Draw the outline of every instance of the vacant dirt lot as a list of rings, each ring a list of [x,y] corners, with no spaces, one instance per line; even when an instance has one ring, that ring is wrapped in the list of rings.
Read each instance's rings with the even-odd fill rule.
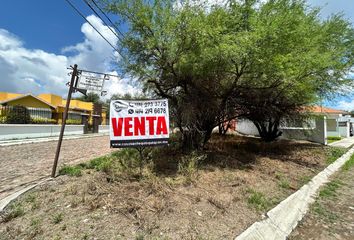
[[[232,239],[253,223],[261,218],[264,213],[299,188],[318,172],[324,168],[331,152],[329,148],[313,144],[285,141],[268,144],[261,143],[257,140],[240,137],[229,137],[221,142],[219,137],[214,137],[206,151],[197,155],[189,155],[189,162],[196,157],[200,160],[197,165],[183,164],[185,156],[176,161],[178,154],[169,148],[161,149],[162,154],[155,156],[153,167],[144,167],[143,177],[137,177],[130,172],[130,166],[124,170],[121,159],[130,155],[122,150],[109,157],[93,161],[84,166],[80,177],[63,176],[44,184],[24,195],[7,209],[0,222],[0,239],[163,239]],[[76,173],[68,169],[68,173]]]
[[[7,146],[0,147],[0,200],[13,192],[20,187],[26,185],[39,179],[50,175],[57,145],[57,141],[52,141],[48,142],[34,143],[27,144]],[[60,164],[64,164],[73,163],[97,157],[111,152],[109,145],[109,136],[101,136],[97,137],[80,139],[64,140],[62,145],[62,149],[60,157]]]
[[[334,177],[332,182],[321,190],[319,198],[312,207],[309,213],[294,231],[289,239],[296,240],[305,240],[309,239],[318,240],[332,240],[336,239],[349,240],[354,240],[354,169],[352,168],[347,171],[343,171],[337,174]]]

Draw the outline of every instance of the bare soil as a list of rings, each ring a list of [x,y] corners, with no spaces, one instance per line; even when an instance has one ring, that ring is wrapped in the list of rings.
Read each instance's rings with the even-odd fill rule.
[[[340,172],[333,177],[332,180],[339,184],[339,188],[331,196],[320,197],[312,207],[310,211],[291,235],[289,239],[294,240],[309,240],[307,239],[316,240],[332,240],[336,239],[347,240],[354,240],[354,168]]]
[[[197,171],[187,176],[180,174],[174,161],[175,153],[167,151],[160,159],[156,159],[154,171],[145,170],[143,179],[124,178],[113,181],[107,173],[94,170],[85,170],[81,177],[61,176],[52,181],[45,183],[20,197],[15,203],[8,207],[0,222],[0,239],[160,239],[232,239],[256,221],[261,219],[265,212],[295,191],[326,166],[326,157],[330,148],[306,142],[282,141],[271,143],[262,143],[257,139],[234,136],[224,139],[214,136],[205,153],[207,157],[199,166]]]

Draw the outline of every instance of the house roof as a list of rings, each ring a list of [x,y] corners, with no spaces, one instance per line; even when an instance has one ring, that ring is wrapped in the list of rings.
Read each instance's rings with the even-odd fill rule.
[[[57,107],[53,105],[35,96],[31,94],[26,94],[24,95],[18,96],[13,98],[7,99],[3,101],[0,102],[0,105],[3,104],[14,101],[20,99],[28,97],[32,97],[41,102],[42,102],[47,105],[50,106],[50,107],[55,109]]]
[[[316,113],[334,114],[350,114],[347,111],[339,110],[331,108],[320,106],[312,106],[310,109],[311,112]]]

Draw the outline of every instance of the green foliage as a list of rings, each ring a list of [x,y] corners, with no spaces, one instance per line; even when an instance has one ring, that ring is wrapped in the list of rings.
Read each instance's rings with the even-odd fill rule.
[[[6,222],[8,222],[15,218],[19,217],[24,215],[25,213],[24,209],[21,203],[15,202],[9,206],[9,208],[5,213],[3,217],[3,221]]]
[[[341,140],[342,138],[338,136],[339,137],[335,136],[329,136],[328,135],[327,140]]]
[[[352,155],[349,160],[345,162],[346,163],[342,166],[342,170],[347,171],[351,169],[354,165],[354,155]]]
[[[284,178],[280,180],[279,183],[279,187],[283,188],[284,189],[290,189],[290,184],[288,180]]]
[[[32,121],[31,120],[29,112],[26,107],[20,105],[16,105],[11,108],[7,114],[6,119],[6,123],[11,124],[28,124]]]
[[[332,197],[336,196],[336,192],[339,187],[343,185],[343,183],[338,180],[333,180],[325,185],[321,190],[319,194],[320,197],[323,198]]]
[[[338,218],[338,216],[331,211],[328,210],[324,205],[317,201],[312,205],[312,210],[318,215],[331,222],[332,222]]]
[[[262,193],[254,190],[253,189],[249,189],[248,191],[250,194],[247,201],[250,207],[254,208],[259,211],[264,211],[268,209],[271,205],[271,201]]]
[[[66,175],[78,177],[82,175],[81,168],[80,166],[63,166],[59,171],[59,175]]]
[[[52,222],[53,224],[57,224],[61,222],[62,222],[63,218],[63,213],[59,213],[55,214],[52,218]]]
[[[66,124],[71,125],[78,125],[82,124],[82,120],[78,119],[67,119],[66,122]]]
[[[196,152],[192,152],[192,153],[182,157],[178,164],[178,173],[186,177],[187,184],[193,182],[197,176],[198,167],[201,162],[205,160],[207,156],[204,154],[199,154]]]
[[[328,137],[327,138],[327,142],[330,143],[341,140],[343,138],[334,136],[330,136]]]
[[[55,124],[58,122],[54,119],[45,118],[39,117],[34,117],[36,118],[31,118],[31,123],[34,124]]]
[[[0,124],[5,124],[6,122],[6,116],[1,116],[0,114]]]
[[[300,187],[306,184],[311,181],[312,177],[310,176],[301,176],[299,180],[299,187]]]
[[[281,0],[268,1],[262,4],[257,1],[229,1],[228,4],[210,6],[208,1],[185,1],[177,7],[174,0],[135,1],[123,0],[121,1],[103,1],[104,7],[110,12],[118,15],[128,29],[120,45],[124,57],[119,66],[121,71],[138,80],[149,94],[170,99],[170,110],[176,125],[181,128],[183,145],[195,149],[206,143],[210,137],[211,130],[221,122],[241,114],[258,123],[262,137],[271,140],[280,135],[278,127],[283,118],[299,115],[302,106],[314,104],[321,98],[329,97],[341,92],[349,82],[346,78],[354,64],[354,47],[352,43],[354,36],[352,25],[340,15],[334,15],[324,21],[319,18],[319,9],[309,9],[305,1]]]
[[[347,150],[348,149],[337,147],[329,147],[326,153],[327,158],[326,162],[328,163],[326,164],[330,164],[332,163],[344,154]]]

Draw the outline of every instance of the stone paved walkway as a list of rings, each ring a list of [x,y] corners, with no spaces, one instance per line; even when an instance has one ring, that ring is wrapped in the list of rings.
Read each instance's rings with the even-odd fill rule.
[[[49,176],[50,175],[57,145],[57,141],[52,141],[48,142],[42,142],[8,146],[0,146],[0,200],[20,189],[30,184],[38,181]],[[90,159],[107,154],[113,151],[109,146],[109,136],[100,136],[98,137],[64,140],[62,146],[60,158],[59,162],[59,166],[65,163],[75,163]]]
[[[304,219],[288,238],[291,240],[354,240],[354,167],[349,170],[337,173],[333,180],[337,182],[344,183],[336,192],[336,196],[332,196],[320,197],[312,207],[310,212],[306,215]]]

